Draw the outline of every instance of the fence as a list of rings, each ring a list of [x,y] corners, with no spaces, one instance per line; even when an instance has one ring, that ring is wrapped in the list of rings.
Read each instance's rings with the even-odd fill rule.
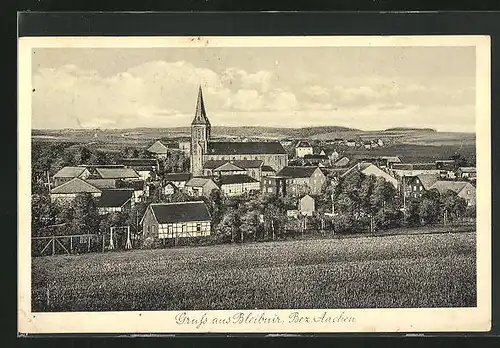
[[[122,233],[118,232],[116,228],[112,228],[109,233],[101,234],[86,234],[64,235],[42,236],[32,237],[32,256],[42,256],[64,254],[75,254],[95,252],[104,252],[108,250],[121,249],[128,249],[137,248],[139,243],[138,236],[130,234],[130,228],[122,229]]]

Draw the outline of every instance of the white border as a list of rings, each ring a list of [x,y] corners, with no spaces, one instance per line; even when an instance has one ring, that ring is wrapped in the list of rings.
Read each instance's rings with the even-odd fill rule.
[[[467,331],[489,331],[491,327],[491,156],[490,141],[491,137],[490,122],[490,38],[486,36],[363,36],[297,36],[293,37],[60,37],[20,38],[18,44],[19,63],[18,72],[18,257],[18,332],[23,333],[128,333],[261,332],[283,333],[290,332],[440,332]],[[476,125],[477,165],[477,308],[411,309],[364,309],[326,310],[332,316],[356,317],[354,322],[282,324],[241,324],[211,325],[210,321],[197,330],[195,326],[175,325],[175,316],[180,312],[123,312],[31,313],[31,306],[30,196],[31,158],[31,49],[37,47],[91,47],[95,48],[128,47],[142,48],[163,47],[316,47],[320,46],[355,47],[436,46],[476,46]],[[215,317],[224,318],[239,312],[259,314],[264,311],[190,311],[189,316],[200,319],[205,313],[208,319]],[[293,310],[264,310],[267,317],[279,316],[285,320]],[[325,310],[297,310],[302,316],[320,316]]]

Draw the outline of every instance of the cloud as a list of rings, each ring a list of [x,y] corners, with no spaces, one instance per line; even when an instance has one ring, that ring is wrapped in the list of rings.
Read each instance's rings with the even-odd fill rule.
[[[272,90],[268,98],[268,100],[265,107],[270,110],[297,110],[299,106],[298,102],[294,93],[280,89]]]
[[[244,111],[261,109],[263,105],[263,96],[256,90],[240,89],[233,95],[228,98],[224,107],[227,109],[243,110]]]

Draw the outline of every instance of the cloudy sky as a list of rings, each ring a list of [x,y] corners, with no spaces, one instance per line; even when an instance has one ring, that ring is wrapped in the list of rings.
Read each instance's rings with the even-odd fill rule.
[[[392,127],[430,127],[442,131],[474,132],[475,126],[475,47],[329,47],[307,48],[232,48],[97,48],[52,48],[34,49],[32,53],[32,128],[116,128],[189,126],[194,113],[198,86],[203,86],[207,114],[213,125],[238,126],[245,125],[291,127],[334,125],[370,130]]]

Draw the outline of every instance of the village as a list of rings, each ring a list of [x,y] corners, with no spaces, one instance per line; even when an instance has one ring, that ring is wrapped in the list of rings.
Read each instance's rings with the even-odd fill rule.
[[[191,126],[191,138],[160,139],[148,144],[141,150],[129,149],[120,157],[108,158],[83,149],[70,165],[46,164],[51,168],[57,167],[55,172],[34,170],[34,190],[32,194],[34,255],[174,246],[272,240],[309,235],[369,233],[405,227],[443,226],[475,221],[476,165],[459,154],[448,158],[436,158],[425,163],[403,162],[399,153],[383,156],[370,154],[370,150],[388,147],[392,139],[337,138],[332,140],[293,138],[274,140],[251,137],[218,139],[211,134],[211,126],[200,87]],[[363,154],[351,154],[349,149],[363,149]]]

